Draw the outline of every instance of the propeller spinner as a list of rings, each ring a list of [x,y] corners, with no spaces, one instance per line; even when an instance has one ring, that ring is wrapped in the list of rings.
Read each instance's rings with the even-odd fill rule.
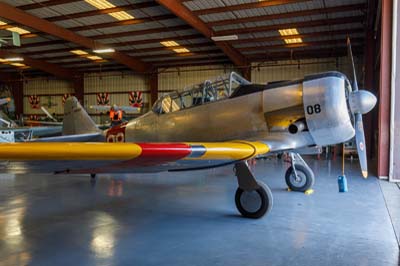
[[[356,75],[350,40],[351,39],[347,38],[348,51],[348,55],[351,62],[352,69],[353,75],[353,82],[352,91],[349,96],[349,104],[352,114],[353,112],[355,123],[354,127],[355,129],[355,136],[360,164],[362,174],[364,178],[367,178],[368,174],[367,158],[366,153],[365,138],[362,118],[362,114],[368,113],[375,105],[377,101],[376,97],[371,93],[367,91],[363,90],[358,90],[358,87]]]

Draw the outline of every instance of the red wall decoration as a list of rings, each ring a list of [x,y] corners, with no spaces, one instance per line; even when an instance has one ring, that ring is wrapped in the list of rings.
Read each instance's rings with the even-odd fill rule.
[[[39,96],[35,95],[32,95],[28,97],[28,99],[32,109],[39,109],[40,107],[40,100]]]
[[[138,91],[131,91],[133,92],[129,92],[129,102],[132,107],[136,107],[139,108],[143,107],[143,101],[142,92]]]
[[[62,104],[64,105],[67,99],[73,95],[71,94],[67,93],[63,95],[62,98]]]
[[[110,104],[109,93],[105,92],[101,93],[97,93],[97,105],[108,105]]]

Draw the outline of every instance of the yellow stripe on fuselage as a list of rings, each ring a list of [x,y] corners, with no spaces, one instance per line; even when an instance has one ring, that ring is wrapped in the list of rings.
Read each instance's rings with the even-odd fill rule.
[[[249,159],[257,155],[266,153],[269,151],[269,147],[265,144],[261,142],[234,141],[233,141],[231,142],[223,142],[201,143],[187,143],[190,145],[200,145],[205,147],[206,151],[203,155],[197,158],[185,158],[191,160],[240,160]]]
[[[3,160],[78,160],[127,160],[136,158],[143,152],[139,145],[132,143],[46,143],[42,143],[4,143],[0,144],[0,159]]]

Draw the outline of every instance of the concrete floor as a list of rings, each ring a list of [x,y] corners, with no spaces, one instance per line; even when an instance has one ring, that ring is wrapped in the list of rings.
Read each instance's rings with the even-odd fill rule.
[[[257,176],[271,187],[274,195],[274,208],[268,216],[258,220],[246,219],[239,216],[235,208],[233,199],[236,185],[231,166],[212,170],[183,173],[165,173],[146,175],[114,176],[102,175],[92,187],[88,176],[0,175],[0,265],[59,265],[233,265],[394,265],[399,265],[399,248],[395,232],[398,225],[400,209],[399,190],[397,186],[371,178],[363,180],[358,171],[357,161],[347,166],[349,193],[338,193],[337,177],[340,172],[339,161],[323,161],[308,160],[316,175],[315,193],[308,196],[302,193],[285,191],[284,173],[287,166],[283,162],[272,159],[258,162],[255,171]]]

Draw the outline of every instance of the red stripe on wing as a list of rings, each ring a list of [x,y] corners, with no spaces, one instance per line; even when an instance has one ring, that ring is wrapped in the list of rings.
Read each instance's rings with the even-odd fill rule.
[[[92,169],[79,170],[79,171],[70,170],[70,173],[113,173],[114,169],[128,168],[132,169],[140,167],[156,167],[170,162],[174,162],[184,158],[191,154],[192,149],[190,145],[185,144],[181,143],[164,143],[160,144],[154,143],[135,143],[142,148],[142,152],[140,156],[135,158],[131,160],[119,162],[103,167]]]
[[[160,144],[154,143],[137,143],[142,149],[141,155],[133,160],[131,161],[136,165],[158,165],[167,162],[176,161],[186,157],[191,154],[191,146],[186,144],[180,143],[166,143]]]

